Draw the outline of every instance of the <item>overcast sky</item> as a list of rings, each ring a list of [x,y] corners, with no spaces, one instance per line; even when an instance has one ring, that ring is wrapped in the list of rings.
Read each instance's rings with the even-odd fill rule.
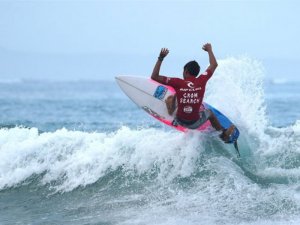
[[[102,1],[60,1],[56,0],[50,1],[39,0],[33,1],[6,1],[0,0],[0,68],[0,78],[29,77],[42,76],[43,69],[33,70],[35,58],[43,59],[37,67],[43,68],[55,77],[62,75],[58,72],[65,69],[63,65],[71,67],[76,64],[76,78],[93,77],[102,70],[106,71],[119,65],[117,72],[133,72],[137,64],[133,61],[142,58],[147,61],[156,57],[161,47],[168,47],[171,55],[181,63],[180,59],[206,57],[201,50],[202,43],[211,42],[218,59],[232,56],[247,55],[255,59],[262,60],[288,61],[295,62],[300,61],[300,1],[294,0],[276,0],[272,1],[244,0],[219,1],[211,0],[204,1],[198,0],[185,1],[151,0],[140,1],[136,0]],[[67,63],[55,62],[59,57],[64,57]],[[66,78],[73,72],[69,69],[63,73]],[[83,58],[89,62],[81,66],[79,62]],[[142,73],[146,68],[140,68],[135,71]],[[298,65],[289,65],[299,70]],[[148,67],[147,63],[138,66]],[[26,57],[27,63],[21,63]],[[125,58],[126,62],[118,63]],[[16,68],[22,68],[21,72]],[[89,68],[81,69],[85,66]]]

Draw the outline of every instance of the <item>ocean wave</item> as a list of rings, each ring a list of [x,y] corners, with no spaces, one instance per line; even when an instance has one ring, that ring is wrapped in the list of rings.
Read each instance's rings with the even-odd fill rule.
[[[62,129],[52,132],[40,133],[37,128],[0,128],[0,190],[21,185],[33,176],[40,175],[40,184],[45,185],[50,185],[57,191],[66,192],[95,183],[112,172],[121,169],[125,176],[146,176],[154,178],[159,183],[171,182],[175,179],[189,178],[214,171],[212,167],[208,169],[209,162],[216,166],[215,160],[223,157],[222,163],[229,161],[238,167],[237,170],[241,170],[241,174],[245,173],[247,179],[254,181],[263,180],[269,183],[280,183],[283,175],[286,182],[299,181],[300,154],[299,149],[300,141],[298,129],[299,123],[292,127],[294,133],[290,135],[290,131],[282,131],[282,134],[267,134],[269,139],[250,142],[251,134],[241,136],[240,143],[242,159],[237,159],[232,145],[226,145],[219,140],[216,134],[193,132],[187,134],[159,129],[151,128],[131,129],[127,127],[123,127],[115,132],[107,133],[92,133]],[[259,150],[264,145],[264,151]],[[266,141],[269,143],[260,144]],[[285,135],[289,135],[288,140]]]
[[[39,175],[41,185],[50,185],[57,191],[66,192],[95,183],[108,174],[121,168],[125,175],[131,175],[136,176],[148,174],[159,182],[170,182],[178,178],[188,178],[200,173],[207,166],[206,162],[222,156],[224,161],[229,160],[241,169],[246,178],[260,185],[268,185],[272,183],[293,183],[299,179],[297,173],[300,165],[299,152],[299,122],[292,126],[285,128],[275,128],[270,126],[266,114],[263,84],[263,69],[260,63],[246,57],[220,60],[219,68],[209,84],[206,98],[208,102],[220,110],[231,119],[239,127],[241,134],[239,141],[240,150],[242,156],[240,160],[235,158],[235,152],[232,145],[224,145],[216,135],[194,132],[187,134],[179,133],[175,131],[151,128],[142,128],[138,129],[123,127],[113,132],[88,132],[60,129],[53,132],[40,132],[37,128],[13,127],[9,126],[0,130],[0,189],[21,185],[33,176]],[[207,170],[209,174],[215,170]]]
[[[245,58],[230,58],[219,61],[219,67],[207,88],[206,101],[216,107],[231,119],[237,125],[241,132],[239,143],[241,158],[237,158],[233,145],[227,145],[220,141],[217,133],[204,133],[196,132],[182,133],[166,128],[146,126],[141,128],[142,120],[134,115],[134,122],[124,120],[128,126],[111,128],[111,124],[101,127],[103,123],[97,123],[97,132],[87,132],[68,129],[47,128],[42,131],[37,128],[11,126],[4,123],[0,130],[0,195],[4,199],[0,209],[3,213],[2,220],[8,215],[14,223],[20,222],[22,215],[32,215],[41,219],[36,221],[42,223],[49,218],[49,211],[54,215],[59,215],[65,223],[68,218],[77,218],[68,223],[76,224],[95,223],[124,224],[198,224],[200,220],[203,224],[294,224],[299,223],[300,201],[299,171],[300,163],[300,122],[280,128],[271,126],[265,112],[264,90],[262,85],[263,69],[259,62]],[[116,117],[125,118],[135,112],[131,108],[124,117],[124,110],[118,108]],[[108,116],[104,115],[86,119],[92,122],[111,118],[111,111]],[[40,122],[30,126],[41,127]],[[15,220],[15,212],[21,216]],[[31,224],[32,216],[26,221]],[[63,123],[57,127],[64,127]],[[112,88],[113,93],[118,92]],[[28,202],[32,203],[28,208]]]
[[[114,133],[88,133],[77,131],[69,131],[65,129],[58,130],[54,132],[39,133],[38,129],[34,128],[29,129],[23,128],[0,129],[1,160],[0,167],[1,174],[0,179],[0,188],[10,187],[20,184],[32,175],[45,173],[41,182],[45,184],[60,180],[60,184],[57,188],[64,191],[69,191],[79,186],[84,186],[95,182],[109,171],[113,171],[117,169],[121,166],[136,173],[141,174],[152,169],[153,165],[159,165],[161,178],[165,177],[186,176],[193,172],[194,163],[193,162],[196,158],[198,145],[193,140],[186,141],[184,135],[176,133],[167,133],[154,129],[134,130],[124,127]]]

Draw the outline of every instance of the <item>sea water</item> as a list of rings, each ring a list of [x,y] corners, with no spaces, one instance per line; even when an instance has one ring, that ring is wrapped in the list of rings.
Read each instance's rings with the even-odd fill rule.
[[[256,61],[248,58],[228,58],[219,61],[219,67],[207,86],[205,101],[216,107],[231,119],[239,128],[241,132],[239,143],[241,158],[237,158],[233,146],[222,143],[216,134],[194,132],[182,133],[172,129],[154,120],[127,98],[114,81],[73,81],[67,82],[20,80],[0,80],[0,224],[117,224],[140,225],[159,224],[163,225],[202,224],[300,224],[300,83],[292,82],[271,82],[266,79],[263,65]]]

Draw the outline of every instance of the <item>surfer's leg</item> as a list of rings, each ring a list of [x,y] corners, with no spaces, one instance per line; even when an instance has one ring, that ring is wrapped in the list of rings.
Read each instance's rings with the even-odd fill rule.
[[[176,95],[170,95],[170,97],[169,95],[165,101],[169,115],[172,115],[174,112],[176,108]]]
[[[220,136],[221,139],[225,142],[229,142],[229,141],[231,137],[231,136],[235,130],[236,129],[235,125],[232,124],[230,127],[224,130],[223,131],[221,135]]]
[[[208,112],[209,114],[208,118],[211,123],[212,126],[218,131],[222,131],[221,135],[220,133],[220,138],[226,143],[235,143],[239,135],[239,131],[238,130],[234,124],[232,124],[226,129],[221,125],[218,119],[212,111],[208,109],[209,110],[205,110],[205,114],[206,113]]]
[[[222,131],[220,137],[223,141],[227,143],[230,140],[231,136],[235,130],[236,128],[233,124],[228,128],[226,129],[221,125],[218,119],[215,115],[210,109],[209,112],[210,110],[209,121],[210,121],[212,126],[218,131]]]
[[[218,119],[215,115],[211,110],[206,110],[209,111],[209,115],[210,114],[208,118],[210,122],[213,127],[214,128],[218,131],[224,130],[224,129],[220,123]]]

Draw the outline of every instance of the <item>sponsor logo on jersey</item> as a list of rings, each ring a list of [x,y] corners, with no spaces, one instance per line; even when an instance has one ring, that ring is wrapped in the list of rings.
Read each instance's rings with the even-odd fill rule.
[[[183,110],[184,112],[190,114],[188,113],[192,113],[193,109],[191,106],[185,106]]]
[[[187,81],[187,86],[190,88],[194,88],[194,83],[190,81]]]

